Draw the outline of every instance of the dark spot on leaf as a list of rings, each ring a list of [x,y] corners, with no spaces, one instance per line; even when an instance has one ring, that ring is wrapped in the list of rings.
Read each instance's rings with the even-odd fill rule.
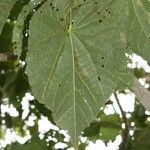
[[[53,3],[50,3],[50,5],[51,7]]]
[[[42,11],[39,12],[42,13]]]
[[[100,23],[103,21],[100,19],[99,22]]]
[[[98,75],[98,80],[101,81],[100,75],[99,77]]]
[[[108,14],[110,14],[110,11],[108,11]]]
[[[101,58],[104,59],[104,57]]]
[[[58,12],[59,10],[57,7],[56,11]]]
[[[83,0],[83,2],[86,2],[86,0]]]
[[[94,2],[94,4],[98,4],[98,2]]]
[[[108,11],[108,9],[105,10]]]
[[[56,7],[52,6],[52,10],[53,9]]]
[[[59,88],[61,85],[62,84],[59,84]]]
[[[105,19],[105,16],[102,17]]]
[[[104,65],[101,66],[104,68]]]
[[[63,21],[64,19],[65,18],[61,18],[60,21]]]
[[[100,10],[99,12],[98,10],[97,14],[101,14]]]

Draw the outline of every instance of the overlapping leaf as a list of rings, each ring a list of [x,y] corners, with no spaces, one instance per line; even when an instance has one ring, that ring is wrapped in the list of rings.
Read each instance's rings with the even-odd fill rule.
[[[8,15],[9,17],[10,12],[13,7],[13,6],[17,0],[1,0],[0,3],[0,34],[2,30],[4,25],[7,20]]]

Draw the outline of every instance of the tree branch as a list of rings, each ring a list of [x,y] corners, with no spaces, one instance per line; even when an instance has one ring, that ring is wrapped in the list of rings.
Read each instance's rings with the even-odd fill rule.
[[[17,58],[16,54],[15,56],[13,52],[7,52],[3,53],[0,53],[0,62],[2,62],[13,61],[17,59]]]
[[[121,103],[120,105],[119,99],[117,95],[117,93],[114,93],[115,98],[117,103],[122,115],[122,120],[124,124],[125,122],[125,128],[126,129],[122,130],[122,142],[119,147],[120,150],[124,150],[125,149],[129,134],[129,128],[128,121],[126,117],[126,115],[122,108]]]

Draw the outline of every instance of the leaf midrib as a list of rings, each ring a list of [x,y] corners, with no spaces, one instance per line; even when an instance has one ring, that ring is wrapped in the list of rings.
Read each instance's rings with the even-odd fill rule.
[[[69,34],[71,45],[72,60],[72,64],[73,70],[72,69],[73,81],[73,108],[74,122],[74,143],[77,144],[77,132],[76,117],[76,105],[75,98],[76,100],[75,95],[75,62],[74,57],[75,59],[74,54],[74,49],[73,45],[72,34],[70,30]]]

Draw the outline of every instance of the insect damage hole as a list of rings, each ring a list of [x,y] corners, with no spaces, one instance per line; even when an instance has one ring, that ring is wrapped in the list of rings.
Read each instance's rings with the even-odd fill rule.
[[[98,80],[101,81],[100,75],[99,77],[98,75]]]

